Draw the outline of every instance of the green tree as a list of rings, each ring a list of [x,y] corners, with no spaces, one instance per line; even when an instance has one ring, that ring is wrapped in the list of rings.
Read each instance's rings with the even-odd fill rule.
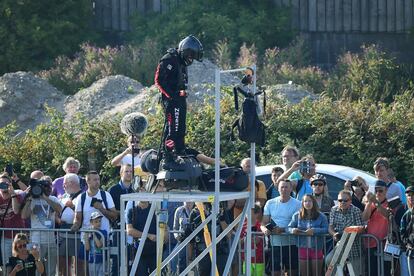
[[[0,73],[21,70],[32,70],[42,68],[51,65],[53,59],[59,55],[66,54],[72,54],[82,41],[94,39],[91,29],[92,7],[90,0],[72,0],[68,1],[46,0],[19,0],[15,1],[11,0],[1,0],[0,5]]]

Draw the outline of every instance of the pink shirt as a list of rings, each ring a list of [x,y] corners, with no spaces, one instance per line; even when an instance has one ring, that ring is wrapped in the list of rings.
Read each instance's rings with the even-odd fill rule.
[[[388,231],[388,219],[381,214],[377,209],[373,203],[371,203],[372,212],[371,215],[370,219],[368,221],[366,230],[367,234],[371,234],[378,238],[380,241],[384,240],[387,235]],[[365,240],[365,244],[367,248],[373,248],[377,247],[377,243],[374,239],[370,238],[369,238]],[[387,208],[389,202],[385,201],[382,205],[382,207]]]

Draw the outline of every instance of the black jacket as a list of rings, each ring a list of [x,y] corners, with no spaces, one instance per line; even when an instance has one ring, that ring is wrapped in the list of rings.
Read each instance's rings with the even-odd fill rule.
[[[161,59],[157,67],[155,75],[155,83],[158,88],[162,94],[163,99],[173,99],[179,97],[180,91],[187,89],[188,81],[188,77],[187,68],[178,53],[176,49],[169,49],[165,55]]]

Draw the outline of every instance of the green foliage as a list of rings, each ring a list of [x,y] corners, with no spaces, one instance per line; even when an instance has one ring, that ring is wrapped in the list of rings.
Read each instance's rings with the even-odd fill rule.
[[[81,47],[81,51],[72,59],[62,56],[57,58],[53,67],[49,70],[40,72],[39,75],[43,78],[47,79],[50,83],[67,94],[73,94],[81,89],[89,86],[94,82],[106,76],[121,74],[140,81],[145,85],[152,85],[153,76],[157,62],[161,54],[157,43],[149,39],[144,41],[140,47],[131,46],[131,45],[114,48],[108,46],[105,48],[98,48],[85,43]]]
[[[128,40],[138,45],[147,38],[151,38],[166,48],[175,47],[180,40],[189,34],[193,34],[200,38],[207,54],[211,54],[217,42],[227,38],[229,51],[234,59],[242,43],[249,45],[255,44],[260,54],[267,48],[277,46],[284,46],[288,44],[292,37],[288,10],[278,8],[269,0],[257,1],[253,4],[249,1],[239,1],[235,0],[223,1],[214,0],[196,1],[185,0],[166,13],[158,14],[135,15],[131,21],[132,30],[127,36]]]
[[[414,87],[410,87],[391,104],[381,103],[374,105],[370,99],[351,102],[344,100],[335,101],[327,97],[315,102],[305,100],[296,105],[291,105],[270,94],[267,109],[268,116],[264,119],[267,126],[267,144],[263,147],[257,147],[259,165],[280,163],[280,151],[287,144],[295,144],[303,154],[312,153],[319,163],[328,163],[341,164],[372,171],[373,161],[379,156],[389,157],[398,178],[409,183],[414,181],[411,169],[414,165],[414,96]],[[100,122],[91,122],[81,118],[64,123],[62,116],[55,112],[51,112],[52,119],[50,123],[41,125],[34,130],[19,136],[14,136],[16,126],[12,125],[0,129],[0,166],[4,166],[7,162],[13,162],[18,172],[27,178],[31,170],[42,169],[53,178],[62,175],[61,165],[67,156],[74,156],[82,162],[82,174],[89,170],[88,159],[92,155],[96,156],[97,168],[103,176],[103,183],[107,187],[118,180],[118,170],[110,165],[110,160],[125,148],[125,137],[119,130],[120,116]],[[210,156],[214,156],[214,107],[211,100],[207,99],[201,108],[190,106],[187,121],[187,133],[186,140],[189,145]],[[221,110],[221,157],[227,165],[237,165],[241,159],[249,155],[249,145],[238,140],[234,142],[230,141],[230,125],[237,116],[234,110],[231,89],[227,88],[222,90]],[[161,108],[157,106],[154,113],[148,114],[149,128],[142,142],[142,148],[158,148],[162,131],[163,119]],[[156,93],[154,90],[147,93]]]
[[[1,0],[0,5],[0,74],[7,72],[22,70],[30,70],[42,68],[49,66],[58,55],[67,54],[71,54],[78,48],[80,43],[87,40],[92,40],[98,37],[91,30],[92,6],[90,1],[84,0],[59,1],[53,0],[40,0],[36,1],[28,0]]]
[[[374,101],[388,102],[392,102],[394,96],[402,93],[406,87],[405,78],[407,73],[405,68],[396,63],[395,59],[379,49],[376,45],[362,46],[362,53],[358,54],[346,53],[340,57],[337,65],[334,71],[331,75],[326,88],[326,94],[335,99],[347,99],[351,101],[361,99],[370,99]]]

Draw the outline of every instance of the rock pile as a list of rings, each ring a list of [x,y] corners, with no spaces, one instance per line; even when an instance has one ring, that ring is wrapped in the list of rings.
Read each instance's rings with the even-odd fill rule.
[[[61,111],[63,110],[64,95],[46,81],[37,77],[33,74],[29,72],[17,72],[13,73],[7,73],[0,77],[0,128],[14,121],[19,125],[19,129],[23,130],[34,127],[40,123],[46,121],[45,112],[45,105],[49,106]]]

